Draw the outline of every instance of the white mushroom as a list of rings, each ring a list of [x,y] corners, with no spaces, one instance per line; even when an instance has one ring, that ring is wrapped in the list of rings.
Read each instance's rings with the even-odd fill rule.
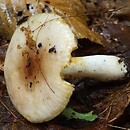
[[[4,71],[5,78],[8,92],[12,102],[15,107],[19,113],[23,116],[29,121],[34,123],[38,123],[47,121],[52,119],[61,113],[68,103],[74,89],[72,84],[66,82],[63,78],[71,76],[77,77],[81,76],[92,77],[96,78],[100,80],[113,79],[120,79],[124,77],[127,72],[127,68],[123,62],[120,63],[118,62],[120,58],[113,56],[97,56],[77,58],[71,58],[71,52],[77,48],[77,42],[73,33],[71,29],[64,21],[59,15],[45,13],[32,16],[24,23],[17,28],[13,35],[9,46],[7,52],[5,60]],[[104,66],[104,60],[108,60]],[[110,75],[105,76],[108,72]],[[82,64],[85,65],[82,69]],[[97,77],[101,75],[101,78]],[[90,74],[92,76],[87,76]],[[110,73],[107,71],[111,71]]]
[[[93,55],[93,56],[75,57],[71,58],[71,59],[70,63],[66,66],[65,67],[63,71],[63,74],[65,78],[78,77],[87,77],[102,81],[119,80],[123,78],[124,78],[127,73],[128,72],[127,67],[122,59],[116,56],[104,55]]]

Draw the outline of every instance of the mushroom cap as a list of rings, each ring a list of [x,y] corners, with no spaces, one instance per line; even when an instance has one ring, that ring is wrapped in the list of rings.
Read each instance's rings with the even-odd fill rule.
[[[4,69],[4,73],[7,87],[7,90],[13,104],[19,113],[29,121],[34,123],[38,123],[47,121],[52,119],[61,113],[66,106],[69,101],[70,97],[72,94],[74,89],[72,85],[64,80],[64,77],[61,72],[62,72],[63,68],[67,65],[71,58],[71,52],[77,47],[77,43],[71,29],[64,21],[59,15],[53,14],[44,13],[44,14],[35,15],[31,17],[24,23],[17,27],[13,35],[6,54]]]

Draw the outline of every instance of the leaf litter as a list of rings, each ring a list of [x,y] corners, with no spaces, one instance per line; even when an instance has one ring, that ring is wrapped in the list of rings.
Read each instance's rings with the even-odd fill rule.
[[[123,129],[129,129],[130,127],[129,121],[130,113],[130,87],[129,78],[124,81],[106,83],[98,82],[91,79],[70,79],[75,85],[75,91],[68,106],[74,108],[76,111],[84,113],[88,112],[91,110],[100,115],[96,121],[90,123],[85,121],[81,121],[76,119],[70,119],[69,121],[61,115],[49,122],[40,124],[32,124],[28,122],[19,115],[15,110],[8,96],[3,75],[3,68],[4,60],[6,52],[8,37],[6,41],[0,43],[0,67],[1,65],[0,74],[0,129],[24,130],[28,130],[32,129],[37,130],[43,129],[47,130],[54,129],[69,129],[100,130],[104,130]],[[116,2],[112,0],[108,1],[108,0],[102,2],[98,0],[92,0],[88,1],[82,0],[83,1],[77,0],[71,1],[69,0],[61,2],[52,0],[50,0],[49,4],[54,7],[56,12],[66,19],[66,21],[72,28],[75,34],[78,39],[85,38],[86,45],[79,44],[81,50],[83,50],[83,55],[98,54],[111,54],[118,55],[124,57],[129,61],[129,50],[130,44],[129,33],[130,35],[129,22],[130,18],[128,5],[130,5],[130,2],[127,0],[120,0]],[[80,55],[78,51],[73,55]],[[103,46],[106,45],[106,41],[109,48]],[[88,48],[91,48],[91,51],[89,52]],[[105,44],[103,38],[105,38]],[[84,3],[84,5],[81,4]],[[5,46],[2,45],[5,44]]]

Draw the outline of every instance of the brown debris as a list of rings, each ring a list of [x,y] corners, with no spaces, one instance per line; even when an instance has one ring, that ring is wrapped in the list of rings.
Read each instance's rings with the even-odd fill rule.
[[[83,112],[87,112],[92,110],[99,115],[99,119],[93,122],[88,122],[73,120],[68,120],[61,116],[61,115],[49,122],[40,124],[33,124],[29,123],[18,114],[11,103],[7,93],[4,79],[3,72],[0,75],[0,129],[25,130],[53,130],[71,130],[75,129],[82,130],[112,130],[124,128],[130,128],[129,118],[130,116],[130,83],[128,78],[126,81],[119,81],[119,83],[112,82],[110,83],[101,83],[88,79],[77,79],[73,81],[75,85],[75,92],[70,102],[69,106],[75,108],[75,110]],[[129,61],[130,57],[129,53],[130,45],[130,30],[129,25],[130,15],[129,10],[130,4],[129,0],[107,0],[103,1],[97,0],[82,0],[82,3],[84,3],[85,9],[79,0],[69,1],[71,0],[64,1],[59,4],[59,0],[56,1],[52,0],[40,0],[40,2],[44,2],[48,5],[53,5],[58,13],[62,15],[70,25],[74,27],[75,32],[78,38],[88,38],[88,40],[83,41],[88,43],[86,46],[78,44],[81,50],[79,50],[72,55],[80,55],[103,54],[116,55],[124,57]],[[0,71],[3,71],[3,65],[5,56],[6,48],[8,48],[0,44]],[[18,12],[17,22],[22,17],[29,16],[29,11],[25,10],[25,12],[23,10],[22,16]],[[106,41],[109,48],[106,48],[97,44],[93,44],[93,42],[97,43],[106,44],[102,40],[101,33]],[[21,4],[25,5],[19,7],[18,2],[16,8],[17,6],[18,11],[22,11],[18,9],[23,9],[27,7],[21,0],[20,6]],[[28,0],[27,3],[35,3],[34,0]],[[37,13],[42,11],[38,9],[42,4],[37,7]],[[5,13],[1,16],[6,20]],[[4,35],[9,33],[6,28]],[[13,16],[16,18],[16,11]],[[95,32],[90,31],[91,28]]]

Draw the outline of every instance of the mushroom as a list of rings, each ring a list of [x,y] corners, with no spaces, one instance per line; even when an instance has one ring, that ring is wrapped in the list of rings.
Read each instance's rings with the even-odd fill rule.
[[[46,13],[42,14],[38,14],[31,17],[25,22],[19,26],[18,26],[13,35],[7,51],[4,68],[4,72],[7,88],[8,93],[13,104],[19,113],[29,121],[33,123],[37,123],[44,122],[48,121],[54,118],[62,112],[68,103],[73,92],[74,88],[72,84],[64,80],[65,78],[72,77],[89,77],[105,81],[108,79],[111,80],[115,80],[124,78],[127,72],[127,67],[123,61],[119,57],[113,56],[98,55],[94,56],[78,57],[72,57],[71,52],[77,48],[77,41],[71,29],[64,21],[61,17],[53,13]]]
[[[93,56],[75,57],[71,58],[70,63],[66,66],[65,67],[63,71],[63,74],[65,78],[78,77],[87,77],[95,79],[101,81],[108,81],[119,80],[125,77],[125,76],[128,72],[127,67],[122,59],[116,56],[104,55],[93,55]]]

